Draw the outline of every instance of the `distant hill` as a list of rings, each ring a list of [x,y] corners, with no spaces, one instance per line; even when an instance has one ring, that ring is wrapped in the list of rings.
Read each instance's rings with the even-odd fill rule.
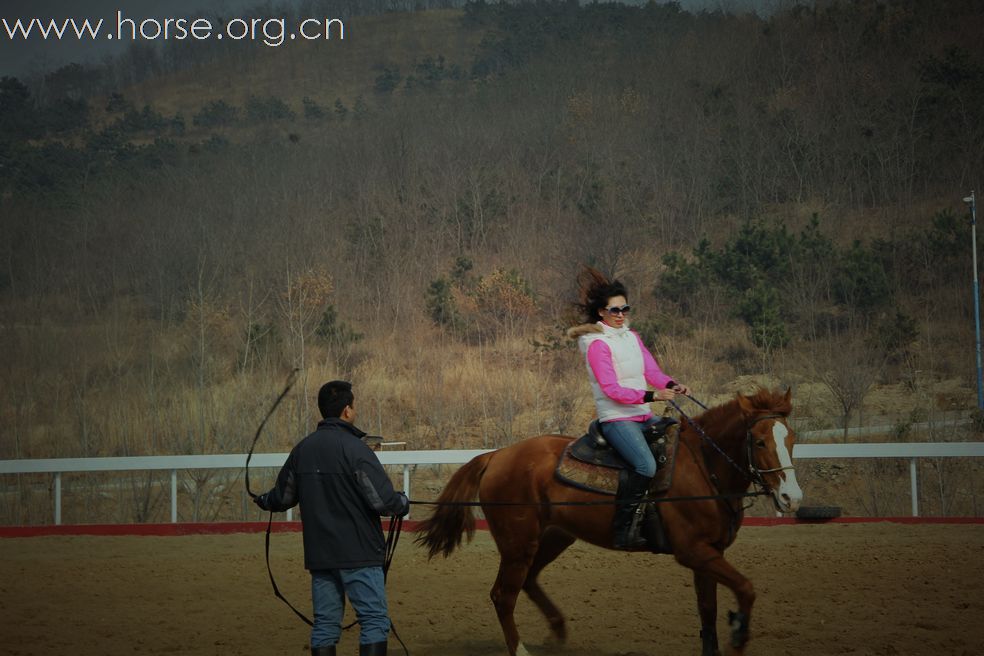
[[[357,17],[347,21],[344,41],[296,42],[277,48],[251,43],[246,57],[228,56],[206,65],[152,78],[123,90],[123,94],[138,104],[149,104],[162,111],[192,114],[203,104],[220,99],[241,106],[252,96],[283,98],[300,112],[303,97],[329,107],[337,98],[350,105],[359,96],[372,97],[378,79],[390,71],[399,71],[403,76],[410,75],[428,60],[444,59],[446,66],[457,65],[466,71],[474,58],[483,33],[461,29],[462,13],[459,9],[402,14]]]
[[[299,367],[312,378],[355,376],[371,387],[380,429],[407,430],[441,443],[453,433],[488,444],[512,439],[534,425],[561,428],[584,414],[582,367],[561,329],[572,321],[576,271],[588,263],[624,280],[632,292],[633,325],[671,370],[717,394],[743,375],[826,386],[823,411],[853,421],[875,385],[902,385],[918,403],[955,411],[973,404],[973,324],[966,196],[984,172],[984,19],[976,2],[955,0],[943,11],[926,2],[859,2],[790,7],[767,16],[687,11],[674,4],[468,3],[461,8],[351,17],[343,43],[134,49],[104,68],[68,67],[40,80],[0,80],[0,283],[5,389],[19,390],[0,410],[16,420],[19,453],[55,450],[58,435],[79,435],[78,451],[90,454],[138,449],[202,450],[235,443],[232,428],[286,368]],[[300,432],[313,416],[309,396],[300,396],[283,432]],[[144,414],[174,423],[143,442],[134,421]],[[935,401],[922,385],[952,380],[962,392]]]

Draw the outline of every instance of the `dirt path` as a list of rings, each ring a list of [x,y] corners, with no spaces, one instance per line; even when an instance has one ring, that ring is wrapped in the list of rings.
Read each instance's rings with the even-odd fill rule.
[[[0,540],[0,654],[192,654],[305,654],[308,630],[271,593],[264,566],[262,533],[221,536],[155,537],[50,537]],[[984,638],[984,525],[911,526],[890,524],[836,525],[745,528],[728,557],[755,582],[758,594],[749,656],[822,654],[967,656],[982,653]],[[543,573],[544,587],[567,614],[570,638],[564,647],[551,642],[545,622],[523,597],[516,615],[524,641],[533,656],[624,656],[700,654],[695,604],[689,573],[667,558],[616,553],[577,544]],[[449,559],[429,562],[405,535],[390,574],[390,596],[394,623],[413,656],[492,656],[506,653],[488,595],[497,564],[494,546],[486,533],[480,531],[475,541]],[[275,572],[284,594],[305,612],[309,611],[308,579],[301,568],[300,534],[273,535]],[[356,655],[357,634],[346,632],[339,654]],[[726,637],[723,615],[735,604],[729,594],[722,594],[719,632]],[[403,654],[397,644],[390,654]]]

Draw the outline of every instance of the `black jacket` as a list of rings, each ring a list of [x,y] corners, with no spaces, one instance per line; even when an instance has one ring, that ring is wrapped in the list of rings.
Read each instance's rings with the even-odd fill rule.
[[[404,493],[395,491],[389,478],[375,454],[361,439],[366,434],[344,420],[331,418],[320,422],[316,431],[305,438],[294,447],[280,472],[275,486],[265,496],[266,506],[274,512],[284,511],[299,503],[301,507],[305,565],[308,570],[340,569],[383,565],[385,542],[379,516],[384,515],[404,515],[410,506]]]

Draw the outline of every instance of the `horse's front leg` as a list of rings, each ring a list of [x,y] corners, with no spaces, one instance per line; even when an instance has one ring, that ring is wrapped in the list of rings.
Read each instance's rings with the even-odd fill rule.
[[[705,573],[694,570],[694,582],[701,625],[700,635],[702,643],[701,656],[720,656],[716,626],[717,612],[717,582]]]
[[[681,557],[678,556],[678,561],[694,570],[695,575],[726,586],[734,593],[739,607],[738,613],[729,613],[729,623],[731,627],[731,644],[734,654],[741,655],[749,639],[749,631],[752,609],[755,599],[755,592],[751,582],[724,559],[723,553],[707,545],[704,549],[698,548]],[[703,609],[701,609],[703,622]]]

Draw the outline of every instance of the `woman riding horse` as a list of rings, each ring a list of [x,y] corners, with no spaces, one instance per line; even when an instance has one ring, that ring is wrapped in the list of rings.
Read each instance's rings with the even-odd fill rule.
[[[647,543],[639,534],[639,523],[633,520],[656,472],[656,462],[644,436],[644,430],[657,421],[648,405],[655,400],[670,400],[678,394],[689,394],[689,389],[663,372],[636,332],[629,330],[628,317],[631,308],[627,303],[627,290],[619,280],[610,280],[594,268],[586,267],[580,277],[581,298],[578,306],[588,323],[568,330],[568,336],[577,338],[581,352],[585,355],[589,379],[603,436],[633,468],[624,483],[619,486],[614,521],[614,545],[616,549],[637,549]],[[645,389],[647,384],[657,389],[653,391]]]
[[[726,560],[725,551],[737,537],[745,510],[742,503],[750,486],[758,488],[753,494],[769,494],[779,512],[795,512],[802,498],[791,459],[796,436],[787,419],[792,409],[791,393],[761,390],[751,395],[741,395],[682,422],[671,485],[659,498],[661,522],[676,562],[692,570],[699,614],[701,656],[721,656],[717,635],[718,585],[728,588],[738,602],[738,611],[729,615],[730,643],[735,655],[745,654],[756,593],[751,581]],[[567,632],[565,617],[538,582],[540,573],[578,539],[605,548],[612,548],[612,498],[567,484],[555,475],[557,465],[573,437],[542,434],[478,456],[455,472],[437,500],[435,513],[420,524],[418,542],[424,545],[430,556],[451,554],[461,543],[464,536],[472,537],[476,526],[470,502],[478,497],[500,556],[499,569],[490,594],[510,656],[527,656],[513,615],[519,594],[524,591],[547,620],[554,636],[564,642]],[[642,576],[634,585],[647,585]]]

